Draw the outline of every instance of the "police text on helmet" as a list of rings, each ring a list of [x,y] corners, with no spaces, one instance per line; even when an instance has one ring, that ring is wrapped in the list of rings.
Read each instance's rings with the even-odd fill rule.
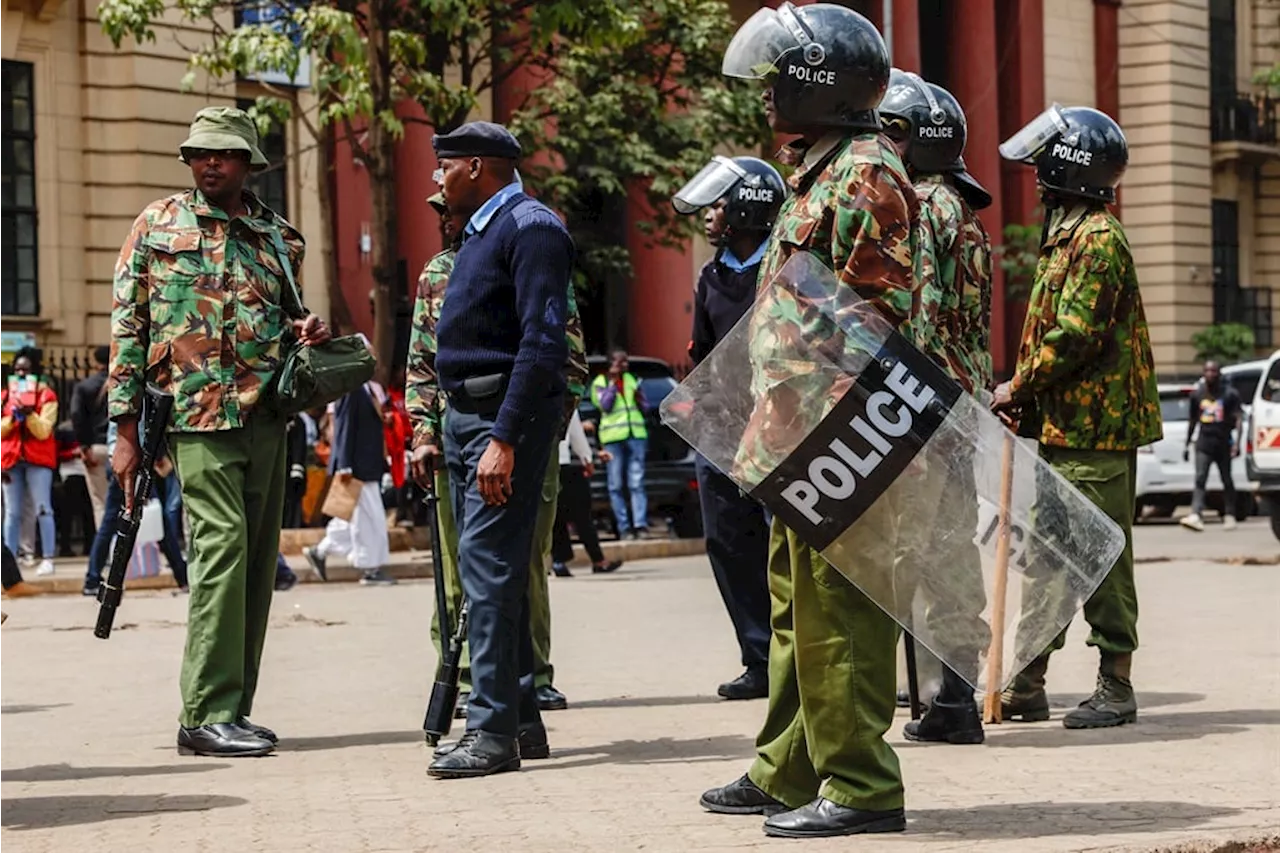
[[[880,464],[894,449],[895,443],[906,442],[913,423],[913,413],[920,414],[936,395],[935,389],[921,383],[900,361],[885,378],[884,385],[888,390],[873,391],[866,399],[864,414],[852,418],[844,435],[828,442],[830,453],[814,456],[808,464],[807,479],[795,479],[781,490],[782,497],[812,524],[820,525],[827,519],[822,507],[824,500],[838,503],[853,496],[860,481],[870,477]]]
[[[947,139],[954,138],[955,127],[947,126],[933,126],[923,125],[918,128],[918,136],[922,138]]]
[[[1054,158],[1063,160],[1080,165],[1086,166],[1090,165],[1093,156],[1092,152],[1087,151],[1069,146],[1059,142],[1054,144],[1051,154]]]
[[[796,65],[792,65],[790,69],[791,76],[800,80],[807,82],[823,84],[830,86],[835,85],[836,79],[835,71],[819,69],[814,69],[804,66]]]
[[[738,200],[760,202],[771,204],[774,200],[774,190],[766,187],[752,187],[744,185],[739,187],[737,195]]]

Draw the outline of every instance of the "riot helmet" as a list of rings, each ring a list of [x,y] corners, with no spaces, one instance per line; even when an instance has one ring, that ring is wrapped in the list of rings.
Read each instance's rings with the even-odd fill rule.
[[[753,157],[728,158],[717,155],[673,196],[672,203],[678,214],[689,214],[724,199],[725,203],[725,223],[730,232],[770,232],[779,208],[786,195],[786,186],[778,171],[764,161]]]
[[[1061,194],[1110,203],[1115,201],[1115,190],[1128,164],[1127,141],[1119,125],[1103,112],[1087,107],[1063,107],[1055,103],[999,147],[1002,157],[1036,166],[1038,183],[1043,187]]]
[[[726,50],[721,72],[730,77],[771,80],[775,108],[779,117],[793,125],[879,130],[876,109],[886,89],[890,71],[889,55],[882,36],[866,18],[851,9],[825,2],[798,7],[783,1],[777,9],[761,8],[739,28]]]

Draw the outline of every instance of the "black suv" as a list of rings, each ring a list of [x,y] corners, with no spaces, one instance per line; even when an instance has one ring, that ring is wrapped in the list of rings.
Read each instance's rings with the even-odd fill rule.
[[[659,405],[678,384],[668,363],[656,358],[633,356],[629,358],[629,371],[637,378],[648,409],[645,413],[648,441],[645,465],[645,480],[650,530],[656,530],[664,519],[668,522],[672,533],[679,538],[697,538],[703,535],[701,511],[695,468],[696,454],[688,444],[660,422]],[[593,513],[600,528],[617,534],[616,523],[609,500],[606,465],[597,458],[595,473],[591,480]],[[596,428],[602,415],[590,399],[590,381],[607,370],[608,360],[602,356],[591,356],[588,360],[590,371],[587,396],[580,403],[579,412],[593,449],[600,450]]]

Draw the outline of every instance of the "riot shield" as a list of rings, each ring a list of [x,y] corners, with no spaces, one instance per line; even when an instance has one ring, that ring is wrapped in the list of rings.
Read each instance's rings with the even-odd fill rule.
[[[1123,530],[1038,457],[1035,446],[1016,439],[989,410],[986,402],[971,396],[811,254],[797,252],[732,331],[661,405],[662,420],[746,491],[770,508],[774,515],[978,691],[1000,690],[1055,639],[1101,582],[1124,548]]]

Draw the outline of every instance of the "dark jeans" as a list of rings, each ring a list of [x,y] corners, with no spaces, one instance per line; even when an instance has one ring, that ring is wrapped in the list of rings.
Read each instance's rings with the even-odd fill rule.
[[[188,586],[187,563],[180,548],[183,536],[181,494],[176,474],[172,473],[168,477],[156,482],[154,488],[163,508],[164,535],[160,547],[179,586]],[[103,522],[99,527],[91,548],[85,580],[85,586],[97,587],[102,583],[102,576],[110,551],[110,546],[116,530],[116,522],[124,505],[124,493],[109,467],[107,474],[107,493],[104,507]]]
[[[1212,466],[1217,465],[1222,480],[1223,488],[1223,516],[1235,514],[1235,493],[1231,470],[1232,458],[1229,446],[1202,451],[1198,446],[1195,451],[1195,478],[1192,505],[1192,512],[1199,515],[1204,511],[1206,499],[1206,483]]]
[[[605,563],[605,556],[601,548],[592,516],[592,500],[589,480],[583,467],[579,465],[560,465],[560,489],[553,533],[552,558],[555,563],[569,563],[573,558],[573,548],[567,525],[572,523],[593,564]]]
[[[0,571],[0,582],[6,591],[17,584],[22,582],[23,580],[17,561],[13,553],[6,544],[3,547],[3,554],[2,571]]]
[[[743,666],[750,668],[767,667],[771,634],[770,615],[771,602],[767,574],[770,520],[763,506],[753,499],[743,495],[737,485],[699,455],[696,464],[708,559],[739,643]]]
[[[524,422],[524,430],[514,447],[514,469],[511,476],[512,493],[504,505],[488,506],[478,491],[475,469],[489,442],[495,419],[492,415],[469,413],[450,406],[445,417],[444,447],[451,492],[450,497],[459,533],[458,563],[463,589],[470,602],[468,633],[472,682],[466,729],[478,729],[501,736],[515,737],[520,730],[538,730],[543,727],[534,692],[534,657],[530,630],[528,592],[530,558],[543,481],[562,415],[560,394],[537,400]]]

